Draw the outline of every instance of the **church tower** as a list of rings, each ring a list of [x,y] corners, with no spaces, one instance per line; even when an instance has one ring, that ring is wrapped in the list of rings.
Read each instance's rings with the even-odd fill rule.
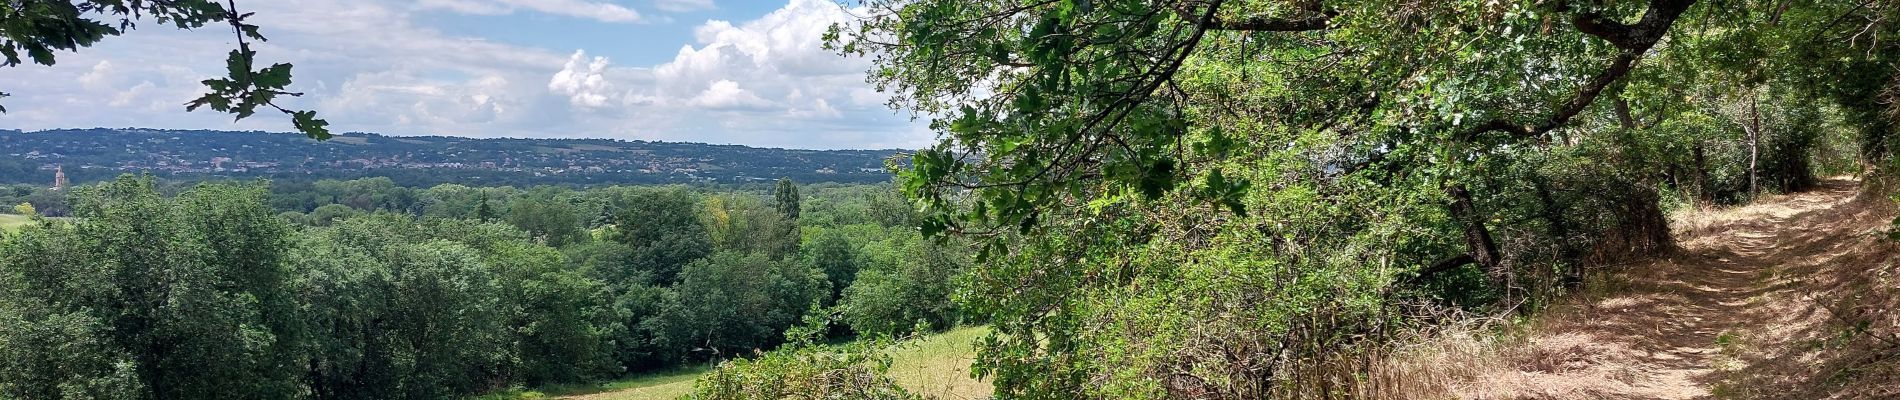
[[[58,191],[66,188],[69,184],[68,178],[66,176],[63,171],[63,166],[56,166],[55,171],[55,181],[52,190]]]

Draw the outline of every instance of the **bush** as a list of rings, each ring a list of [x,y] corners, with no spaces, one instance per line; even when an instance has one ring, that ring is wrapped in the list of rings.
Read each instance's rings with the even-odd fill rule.
[[[356,209],[340,204],[328,204],[318,207],[308,214],[306,222],[310,225],[317,226],[330,226],[339,220],[348,218],[360,214]]]
[[[691,398],[708,400],[809,399],[851,399],[874,400],[923,399],[897,386],[886,374],[892,361],[881,350],[888,341],[864,341],[840,347],[792,347],[768,353],[754,359],[726,361],[697,381]]]
[[[873,267],[859,273],[854,284],[847,289],[840,305],[844,320],[856,331],[865,334],[900,334],[920,322],[932,329],[945,329],[956,322],[957,314],[952,295],[956,285],[955,278],[967,267],[965,257],[950,246],[919,239],[905,242],[895,251],[877,255]]]
[[[667,299],[665,309],[655,322],[655,339],[664,348],[679,352],[702,351],[707,354],[675,354],[681,358],[707,356],[722,357],[748,353],[752,350],[776,345],[784,329],[796,323],[801,315],[826,291],[822,273],[793,262],[770,259],[763,254],[724,251],[687,265],[681,272],[681,280]]]

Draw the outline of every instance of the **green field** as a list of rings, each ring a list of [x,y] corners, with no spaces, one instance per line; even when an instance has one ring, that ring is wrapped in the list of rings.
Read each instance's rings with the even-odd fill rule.
[[[899,384],[916,393],[946,400],[979,399],[988,397],[990,390],[989,383],[970,378],[969,367],[975,356],[974,343],[989,331],[984,327],[965,327],[938,334],[899,347],[891,351],[893,361],[889,374]],[[563,398],[589,400],[622,400],[675,399],[690,393],[694,380],[707,370],[700,368],[639,376],[602,385],[595,389],[596,392],[560,390],[549,391],[555,395],[568,394]]]
[[[0,231],[13,231],[21,227],[32,223],[28,217],[20,215],[10,214],[0,214]]]
[[[991,388],[988,382],[970,378],[970,367],[976,355],[975,343],[990,331],[985,327],[964,327],[929,337],[914,343],[900,347],[892,352],[893,361],[889,374],[897,383],[914,392],[946,400],[979,399],[990,397]]]
[[[34,223],[32,219],[26,216],[13,214],[0,214],[0,232],[13,232]],[[71,222],[71,218],[65,217],[46,217],[47,220],[58,221]]]

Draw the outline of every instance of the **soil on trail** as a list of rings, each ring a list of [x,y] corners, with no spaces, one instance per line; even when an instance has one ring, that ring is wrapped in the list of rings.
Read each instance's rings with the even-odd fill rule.
[[[1537,318],[1522,341],[1503,350],[1507,370],[1488,375],[1462,389],[1459,398],[1544,399],[1900,398],[1898,358],[1900,323],[1895,311],[1897,247],[1883,237],[1891,222],[1888,200],[1858,197],[1857,182],[1834,180],[1808,192],[1768,198],[1753,205],[1715,212],[1689,232],[1679,232],[1680,249],[1663,257],[1620,267],[1582,294]]]

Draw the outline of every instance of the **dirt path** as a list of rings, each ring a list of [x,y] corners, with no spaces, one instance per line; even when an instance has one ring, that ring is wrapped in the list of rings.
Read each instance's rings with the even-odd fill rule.
[[[1876,269],[1894,271],[1892,246],[1877,238],[1889,220],[1869,202],[1855,201],[1856,182],[1836,180],[1810,192],[1770,198],[1751,206],[1716,212],[1682,240],[1682,250],[1664,259],[1628,266],[1571,303],[1554,308],[1533,324],[1527,338],[1508,355],[1513,370],[1473,384],[1461,398],[1633,399],[1802,398],[1864,398],[1852,393],[1890,393],[1863,387],[1856,392],[1831,389],[1840,379],[1837,353],[1858,341],[1851,334],[1831,349],[1826,341],[1842,332],[1826,305],[1842,290],[1857,290],[1860,272]],[[1857,371],[1845,381],[1863,383],[1872,371]],[[1863,370],[1884,360],[1849,365]]]

